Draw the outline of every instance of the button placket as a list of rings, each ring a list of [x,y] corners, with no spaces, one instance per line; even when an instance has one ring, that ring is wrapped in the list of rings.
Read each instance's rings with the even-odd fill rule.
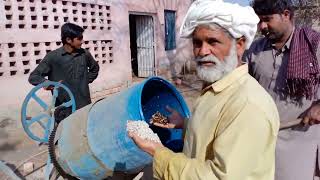
[[[277,56],[276,56],[274,51],[276,50],[272,49],[273,65],[272,73],[270,81],[268,88],[271,88],[275,86],[275,82],[277,74],[278,71],[280,66],[279,64],[279,60],[277,58]]]

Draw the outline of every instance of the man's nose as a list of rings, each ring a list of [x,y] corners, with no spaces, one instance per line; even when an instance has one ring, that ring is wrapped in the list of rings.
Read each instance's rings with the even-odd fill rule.
[[[267,29],[268,26],[267,23],[263,22],[260,22],[258,26],[259,30],[262,31],[263,29]]]
[[[203,43],[199,51],[199,54],[198,55],[202,57],[209,55],[211,51],[210,49],[210,45],[206,43]]]

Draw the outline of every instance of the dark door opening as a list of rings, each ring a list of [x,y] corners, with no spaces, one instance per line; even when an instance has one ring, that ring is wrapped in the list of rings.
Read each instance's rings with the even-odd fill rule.
[[[130,14],[129,17],[130,42],[131,58],[132,75],[139,77],[147,77],[152,76],[156,74],[155,63],[154,40],[154,25],[152,16],[146,15],[136,15]]]
[[[130,39],[130,44],[131,56],[131,60],[132,76],[138,76],[138,69],[137,52],[137,45],[136,38],[137,40],[136,26],[135,15],[129,15],[129,21]]]

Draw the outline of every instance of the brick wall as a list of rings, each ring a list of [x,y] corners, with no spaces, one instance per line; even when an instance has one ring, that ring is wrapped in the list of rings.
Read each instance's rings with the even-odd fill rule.
[[[182,39],[177,38],[177,48],[172,59],[169,59],[167,53],[164,49],[164,9],[177,11],[177,32],[188,6],[190,5],[191,0],[156,0],[152,1],[146,0],[0,0],[0,104],[0,119],[4,118],[19,119],[21,106],[24,99],[33,87],[28,82],[29,75],[45,55],[49,52],[61,46],[60,33],[61,26],[66,22],[72,22],[81,26],[85,29],[83,47],[89,50],[100,66],[100,71],[98,77],[90,86],[91,97],[95,100],[119,91],[130,86],[132,82],[130,45],[129,14],[140,14],[152,16],[154,20],[155,59],[156,69],[163,70],[163,75],[170,74],[168,68],[171,61],[185,60],[189,56],[191,44]],[[48,100],[51,95],[44,94],[42,97]]]
[[[67,22],[72,22],[81,26],[87,31],[101,31],[107,34],[111,29],[111,15],[110,6],[102,3],[98,4],[94,4],[70,1],[46,0],[7,0],[2,2],[0,9],[4,15],[1,20],[0,29],[1,38],[0,39],[0,78],[21,75],[28,75],[48,52],[61,46],[60,35],[60,29],[63,24]],[[100,39],[96,39],[92,37],[85,37],[85,41],[83,47],[89,50],[101,66],[106,64],[113,63],[113,46],[111,38]]]

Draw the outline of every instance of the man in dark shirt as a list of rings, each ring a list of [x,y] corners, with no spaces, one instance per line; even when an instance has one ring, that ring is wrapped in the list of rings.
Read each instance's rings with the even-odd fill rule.
[[[88,84],[93,82],[97,78],[99,70],[99,66],[90,53],[86,49],[81,48],[84,29],[77,25],[70,23],[65,23],[61,29],[61,38],[63,46],[53,51],[49,52],[35,69],[29,76],[29,82],[33,85],[37,85],[48,80],[53,81],[60,82],[69,88],[74,96],[76,104],[76,109],[79,109],[91,103],[90,92]],[[60,121],[70,114],[71,110],[69,108],[65,109],[61,109],[55,112],[55,118],[58,123]],[[65,91],[60,90],[57,97],[55,107],[69,100],[69,98]],[[52,87],[45,87],[46,90],[52,90]]]

